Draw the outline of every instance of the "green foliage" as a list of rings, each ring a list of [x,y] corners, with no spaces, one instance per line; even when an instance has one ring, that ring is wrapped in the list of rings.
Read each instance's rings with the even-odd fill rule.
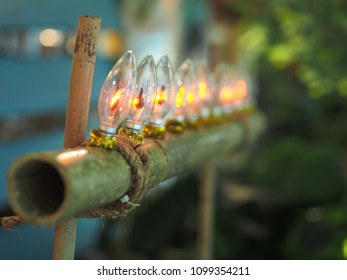
[[[231,1],[232,6],[241,16],[241,30],[240,45],[241,57],[248,65],[258,79],[258,105],[266,114],[269,124],[268,132],[257,144],[247,166],[242,172],[228,175],[240,181],[269,191],[275,196],[265,207],[269,210],[263,215],[274,216],[274,223],[264,223],[263,218],[253,217],[256,221],[275,233],[277,243],[273,241],[277,248],[270,255],[281,258],[314,259],[327,259],[346,258],[347,247],[346,234],[347,229],[346,208],[346,177],[345,172],[347,133],[347,70],[344,59],[347,47],[347,17],[347,2],[342,0],[324,1],[271,0]],[[280,212],[288,218],[282,232],[275,224],[282,220],[272,212]],[[312,221],[309,217],[311,207],[317,208],[323,213],[320,219]],[[255,242],[259,248],[267,243],[267,239]],[[270,252],[262,251],[260,258],[266,258]]]
[[[324,207],[316,208],[312,208],[307,210],[297,217],[293,224],[286,234],[281,248],[288,259],[341,259],[346,258],[345,251],[346,236],[345,229],[347,225],[347,219],[344,214],[346,210],[342,207],[328,205]],[[310,212],[316,212],[316,217],[310,217]]]
[[[307,90],[311,97],[316,98],[327,94],[336,93],[347,96],[347,72],[344,62],[345,52],[347,45],[345,38],[347,34],[347,20],[345,16],[347,9],[347,2],[342,0],[328,1],[316,1],[312,3],[307,1],[287,0],[264,1],[254,0],[252,1],[236,1],[235,5],[239,12],[243,16],[244,32],[241,38],[241,49],[246,60],[253,64],[264,60],[270,63],[273,68],[289,72],[297,78]]]
[[[268,146],[263,149],[258,151],[247,170],[252,183],[272,189],[274,193],[280,193],[281,200],[277,201],[278,205],[286,206],[291,205],[315,205],[329,201],[336,201],[344,194],[345,178],[340,165],[339,158],[339,150],[328,145],[320,144],[308,144],[296,138],[288,138]]]

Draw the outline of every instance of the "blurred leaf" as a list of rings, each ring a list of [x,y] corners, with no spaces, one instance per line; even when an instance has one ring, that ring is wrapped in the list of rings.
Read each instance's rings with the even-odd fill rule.
[[[339,161],[339,151],[329,145],[307,144],[296,138],[289,138],[277,142],[266,148],[261,150],[254,156],[254,160],[249,168],[248,173],[252,174],[253,183],[271,188],[281,193],[282,199],[279,203],[290,204],[299,204],[310,205],[339,199],[345,190],[345,177]]]

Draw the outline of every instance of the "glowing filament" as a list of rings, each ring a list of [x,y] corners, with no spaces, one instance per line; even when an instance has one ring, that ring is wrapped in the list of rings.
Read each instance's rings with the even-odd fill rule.
[[[233,99],[233,92],[231,88],[227,87],[223,87],[221,90],[221,97],[222,101],[232,101]]]
[[[117,106],[119,103],[122,91],[119,89],[117,89],[115,96],[114,94],[110,101],[110,104],[109,105],[111,110],[115,110]]]
[[[165,89],[165,86],[161,86],[160,91],[159,90],[156,96],[156,104],[161,105],[163,105],[165,103],[167,96]]]
[[[243,80],[238,80],[235,86],[235,99],[240,100],[240,101],[245,99],[247,95],[247,85],[245,81]]]
[[[143,96],[143,88],[141,87],[139,95],[135,98],[134,99],[132,103],[133,108],[136,110],[143,108],[145,104]]]
[[[187,102],[190,104],[194,102],[194,92],[189,92],[187,96]]]
[[[201,99],[205,99],[207,96],[207,91],[206,93],[207,85],[205,82],[201,82],[200,84],[199,82],[199,97],[200,95]]]
[[[184,87],[180,87],[178,93],[177,92],[176,102],[176,106],[177,108],[182,106],[183,104],[185,91]]]

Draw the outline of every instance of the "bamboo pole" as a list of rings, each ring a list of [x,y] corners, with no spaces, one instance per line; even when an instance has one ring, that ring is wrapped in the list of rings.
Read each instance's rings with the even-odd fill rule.
[[[85,16],[80,16],[78,22],[74,52],[72,60],[72,66],[70,78],[70,82],[64,137],[64,148],[73,148],[79,146],[85,139],[87,130],[91,91],[94,71],[94,67],[96,59],[96,48],[101,21],[99,17]],[[56,221],[55,229],[53,255],[53,259],[74,259],[77,224],[77,218],[70,217],[65,220]]]
[[[199,194],[198,209],[197,239],[197,258],[201,260],[212,259],[213,255],[214,220],[214,212],[216,201],[215,195],[214,194],[216,186],[216,166],[213,160],[210,160],[203,166],[200,172]],[[215,69],[220,59],[222,54],[221,50],[225,41],[220,36],[216,37],[210,36],[208,53],[209,55],[209,63],[211,69]],[[216,29],[219,24],[220,18],[220,12],[217,8],[218,4],[216,1],[209,2],[212,17],[210,19],[209,25]]]
[[[216,185],[216,166],[214,161],[210,161],[205,164],[201,172],[201,177],[199,201],[199,214],[198,237],[198,259],[203,260],[213,259],[213,252],[214,230],[214,218],[216,201],[215,197]]]
[[[71,218],[80,212],[109,203],[122,197],[131,185],[132,179],[129,165],[120,153],[95,147],[78,147],[78,148],[42,153],[33,153],[25,155],[17,159],[10,168],[8,174],[8,187],[9,201],[13,209],[28,222],[40,225],[49,225],[61,219]],[[261,114],[254,114],[245,122],[232,122],[196,131],[188,131],[180,135],[169,134],[166,140],[162,142],[146,139],[143,148],[150,158],[150,172],[149,185],[155,185],[163,180],[200,166],[205,162],[239,148],[243,141],[253,141],[264,127],[264,120]],[[246,140],[243,126],[249,127]]]

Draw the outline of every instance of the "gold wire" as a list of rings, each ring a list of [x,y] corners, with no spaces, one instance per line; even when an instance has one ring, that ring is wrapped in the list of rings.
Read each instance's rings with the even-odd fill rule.
[[[166,126],[166,130],[171,132],[174,133],[180,134],[184,132],[186,127],[185,128],[185,124],[183,122],[172,119],[170,120],[168,120],[165,125]]]
[[[143,144],[143,134],[141,133],[135,133],[133,132],[129,129],[125,127],[120,129],[119,128],[118,134],[124,136],[133,141],[139,144]]]
[[[165,138],[165,134],[166,130],[165,127],[159,127],[152,125],[145,125],[143,132],[144,137],[147,138],[152,138],[162,140]]]
[[[199,127],[199,123],[198,119],[196,120],[186,120],[185,123],[187,129],[197,130]]]
[[[90,132],[90,136],[91,138],[86,141],[86,145],[89,146],[94,146],[101,147],[105,149],[109,149],[111,150],[115,149],[117,145],[116,140],[116,139],[114,136],[110,137],[101,132],[100,129],[92,129]]]

